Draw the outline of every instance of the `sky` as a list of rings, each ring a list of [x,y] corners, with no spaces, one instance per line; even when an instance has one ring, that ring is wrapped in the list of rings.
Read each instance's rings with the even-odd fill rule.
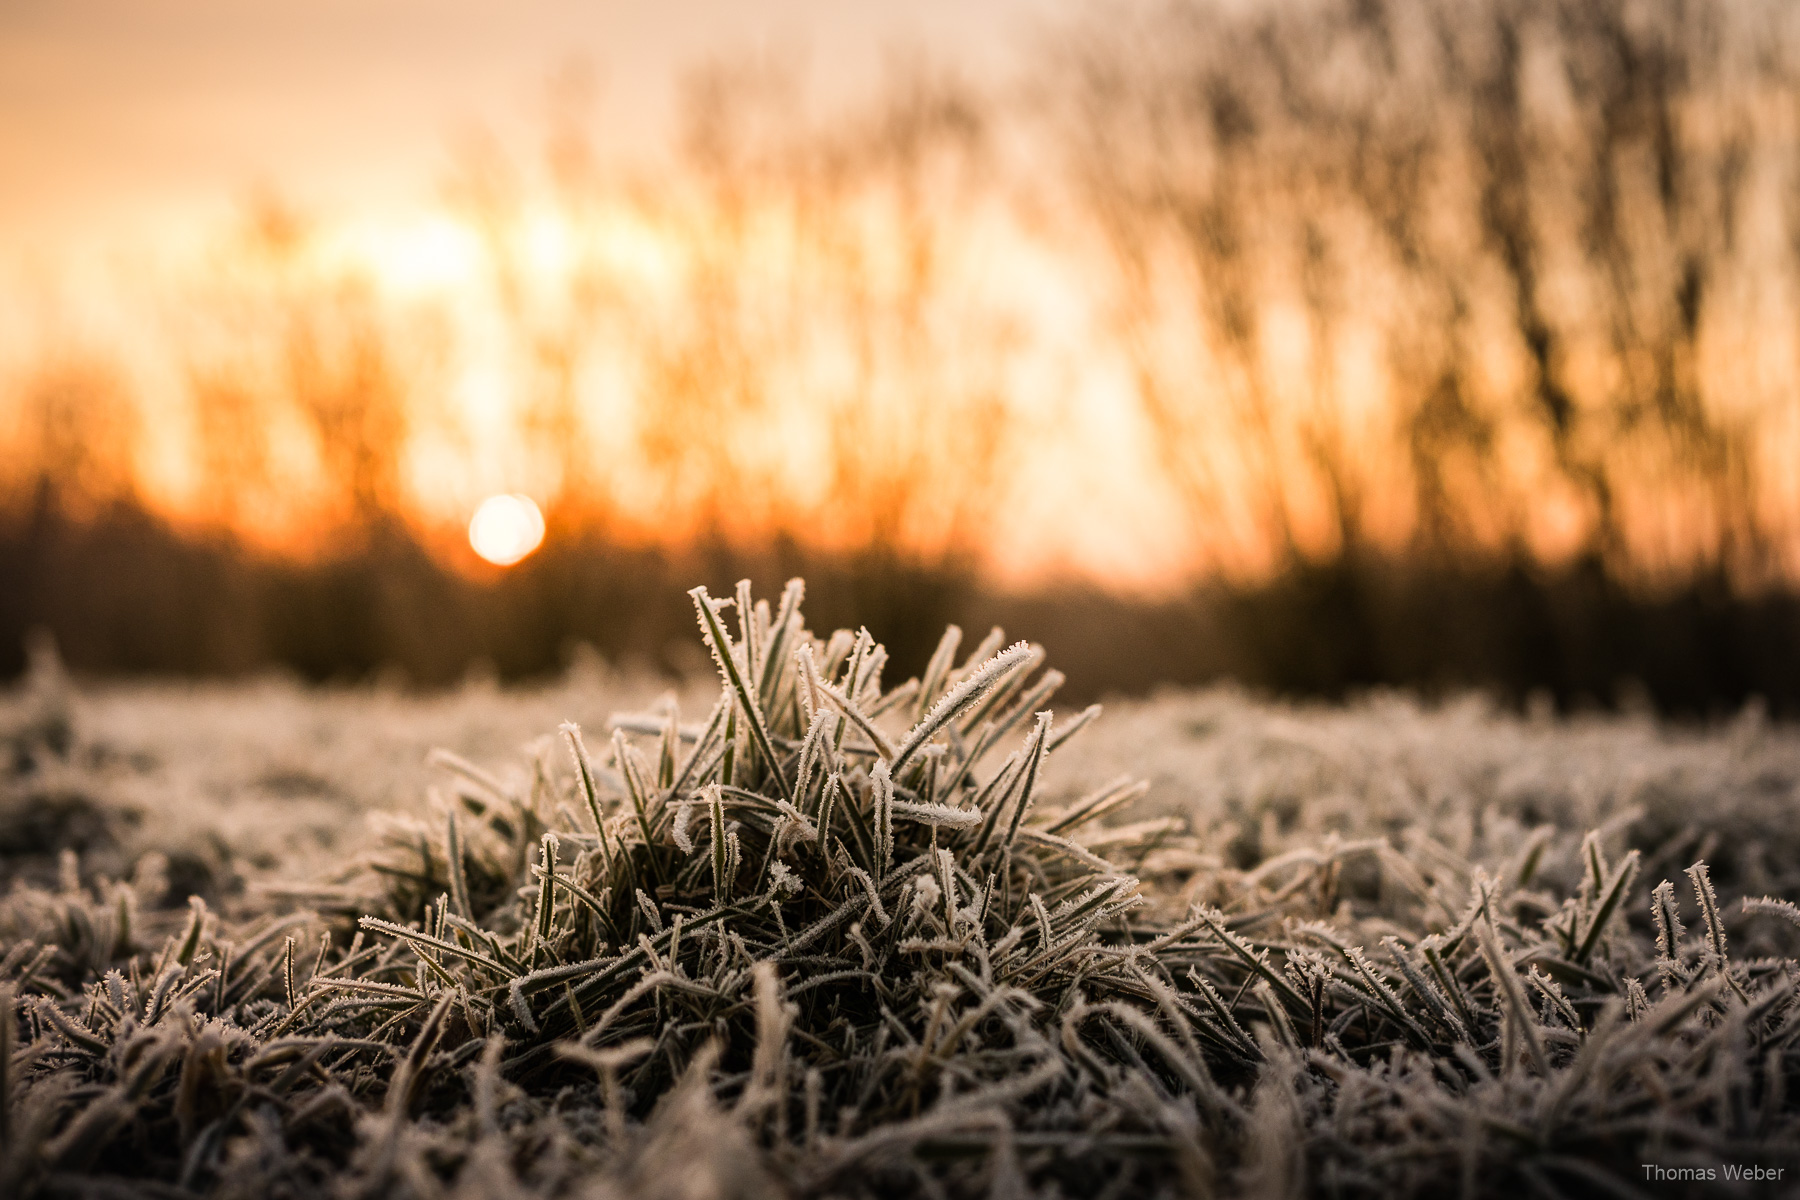
[[[461,140],[481,129],[508,146],[531,146],[545,134],[554,78],[578,68],[593,79],[589,126],[600,154],[623,163],[653,162],[673,145],[684,75],[710,61],[769,55],[796,66],[808,110],[821,115],[877,91],[894,57],[917,57],[984,82],[1005,78],[1072,0],[511,0],[0,0],[0,310],[16,316],[0,343],[28,357],[42,336],[29,331],[43,312],[52,331],[85,330],[111,345],[142,326],[129,295],[110,319],[103,312],[117,282],[203,258],[242,218],[249,196],[271,193],[309,218],[372,229],[389,259],[403,249],[392,232],[438,202]],[[1108,484],[1109,508],[1027,513],[1020,520],[1039,536],[999,538],[998,569],[1015,574],[1035,563],[1125,579],[1135,561],[1144,580],[1161,578],[1165,568],[1134,539],[1121,539],[1118,512],[1155,504]],[[1068,486],[1107,467],[1125,448],[1095,457],[1095,447],[1124,436],[1103,400],[1084,418],[1092,433],[1033,460],[1037,494],[1075,498],[1099,486]]]
[[[319,229],[334,230],[385,285],[420,279],[449,293],[480,264],[443,231],[445,187],[475,131],[529,160],[549,129],[553,80],[580,67],[595,80],[587,127],[603,160],[651,166],[673,146],[684,76],[709,62],[768,56],[795,68],[808,110],[822,117],[880,91],[893,57],[915,57],[991,85],[1041,56],[1041,41],[1099,0],[335,0],[0,0],[0,377],[97,348],[138,366],[140,342],[170,341],[165,372],[133,379],[145,395],[174,394],[189,382],[156,302],[186,294],[166,285],[225,246],[254,196],[271,194]],[[1228,460],[1220,489],[1236,508],[1172,499],[1156,443],[1137,415],[1131,345],[1111,335],[1107,278],[1092,275],[1089,243],[1055,233],[1055,198],[1032,195],[990,230],[959,212],[953,225],[967,243],[957,298],[991,284],[1026,330],[1028,375],[1008,385],[1040,443],[1020,460],[1021,489],[1040,501],[988,536],[1006,572],[1059,569],[1143,588],[1170,583],[1194,566],[1183,535],[1229,529],[1255,506]],[[1752,372],[1752,387],[1720,387],[1738,407],[1765,405],[1792,435],[1788,309],[1758,289],[1789,286],[1782,265],[1707,294],[1728,297],[1705,351]],[[1346,324],[1318,358],[1345,379],[1353,420],[1381,429],[1387,323],[1411,331],[1413,317],[1379,287],[1363,289],[1369,325]],[[1791,126],[1774,123],[1759,137],[1766,233],[1785,246]],[[1211,388],[1204,330],[1194,337],[1179,294],[1158,368]],[[466,370],[443,393],[483,392],[500,422],[515,413],[519,389],[464,336]],[[1571,359],[1605,409],[1609,363],[1603,341],[1583,342],[1578,276],[1547,272],[1548,285],[1573,297],[1565,332],[1599,356]],[[1280,304],[1261,313],[1262,353],[1298,356],[1309,343],[1295,295],[1269,293]],[[1256,454],[1221,403],[1219,421],[1196,423],[1222,460]],[[1310,427],[1304,406],[1315,376],[1285,366],[1276,362],[1297,438]],[[1491,309],[1499,363],[1522,363],[1503,304]],[[1742,313],[1768,313],[1775,333],[1744,354]],[[463,481],[483,494],[519,490],[520,481],[467,469]],[[1789,512],[1794,492],[1775,450],[1767,484]],[[1393,537],[1404,534],[1407,496],[1396,482]],[[1659,505],[1650,467],[1627,469]],[[1549,169],[1539,181],[1552,204],[1561,174]],[[652,260],[669,247],[647,236],[639,247]],[[161,419],[151,431],[173,442],[177,424]],[[1220,7],[1255,12],[1258,0],[1226,0]],[[1292,448],[1270,470],[1309,460]],[[1133,8],[1098,11],[1093,29]],[[482,499],[439,489],[466,508]],[[1496,375],[1495,398],[1514,386]]]
[[[576,63],[590,67],[598,83],[592,120],[602,148],[628,158],[652,155],[669,141],[682,73],[709,59],[757,52],[798,56],[811,104],[827,106],[870,86],[894,52],[915,52],[974,73],[1002,72],[1056,0],[656,0],[73,0],[0,0],[0,263],[42,263],[215,230],[255,188],[272,188],[311,211],[372,213],[415,205],[443,176],[451,146],[471,128],[540,129],[552,76]]]

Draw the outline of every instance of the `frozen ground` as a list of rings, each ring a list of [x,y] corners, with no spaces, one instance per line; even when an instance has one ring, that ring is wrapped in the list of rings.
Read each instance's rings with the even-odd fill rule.
[[[277,679],[229,685],[70,682],[48,661],[0,701],[0,1131],[1,1194],[210,1196],[573,1197],[1196,1195],[1535,1195],[1786,1194],[1692,1174],[1732,1164],[1800,1172],[1800,958],[1800,769],[1800,729],[1768,723],[1755,708],[1707,729],[1630,716],[1518,716],[1472,696],[1437,704],[1379,694],[1342,706],[1281,704],[1222,688],[1115,703],[1028,776],[1037,698],[1027,684],[985,715],[1010,732],[984,756],[978,707],[922,740],[898,803],[902,740],[926,704],[846,684],[878,725],[832,745],[821,687],[763,657],[771,754],[698,727],[720,692],[709,679],[676,698],[698,741],[637,735],[638,767],[605,742],[611,716],[667,705],[667,683],[584,665],[553,685],[509,690],[480,682],[428,697],[375,688],[320,690]],[[1095,826],[1069,815],[1124,776],[1148,783],[1144,797]],[[585,801],[558,724],[586,728],[596,784]],[[1637,1174],[1646,1163],[1679,1173],[1646,1192]],[[999,761],[1024,736],[1016,775]],[[471,766],[427,761],[441,747]]]
[[[552,734],[564,719],[602,730],[611,711],[667,690],[654,680],[624,681],[588,668],[545,688],[502,690],[487,682],[472,682],[455,691],[419,696],[376,688],[319,689],[278,677],[233,684],[175,682],[70,684],[52,679],[20,688],[6,700],[0,727],[29,733],[61,717],[73,735],[69,755],[40,754],[42,769],[6,783],[10,793],[0,804],[0,847],[16,869],[53,867],[59,850],[71,844],[118,872],[139,849],[179,855],[217,889],[229,890],[258,877],[304,878],[362,837],[372,814],[420,809],[429,785],[442,777],[426,767],[427,752],[442,747],[503,770],[523,764],[529,743]],[[118,845],[88,815],[95,804],[129,819],[108,825]],[[48,807],[65,815],[45,821],[19,810]]]
[[[1672,726],[1643,715],[1519,716],[1471,694],[1442,704],[1379,693],[1343,706],[1277,703],[1218,687],[1115,702],[1046,766],[1049,796],[1081,794],[1121,774],[1148,781],[1149,792],[1121,821],[1175,814],[1189,820],[1208,858],[1200,876],[1249,870],[1296,849],[1381,835],[1404,854],[1501,861],[1539,824],[1572,833],[1600,827],[1646,852],[1645,877],[1703,858],[1747,892],[1800,893],[1800,729],[1766,722],[1755,708],[1714,727]],[[425,762],[432,748],[446,748],[500,775],[524,776],[532,748],[567,719],[601,732],[614,712],[645,710],[671,690],[663,679],[618,676],[591,664],[550,685],[504,689],[482,680],[429,696],[372,688],[317,689],[278,677],[243,683],[68,683],[52,678],[15,688],[0,704],[0,728],[16,741],[63,718],[74,736],[68,757],[40,754],[44,769],[0,783],[0,871],[45,873],[71,845],[116,875],[143,849],[172,854],[215,891],[231,891],[252,879],[302,879],[363,838],[373,814],[422,811],[428,789],[445,778]],[[710,681],[685,695],[687,713],[700,713],[713,697]],[[96,805],[130,818],[122,823],[93,816]]]

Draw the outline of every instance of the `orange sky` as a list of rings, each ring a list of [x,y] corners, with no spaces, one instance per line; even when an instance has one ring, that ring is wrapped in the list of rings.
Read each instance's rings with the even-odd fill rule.
[[[268,188],[326,224],[338,253],[372,262],[385,283],[403,294],[454,291],[464,270],[458,232],[433,215],[458,139],[479,127],[516,146],[541,139],[553,75],[574,65],[591,69],[596,86],[589,120],[600,150],[624,161],[652,161],[669,146],[683,72],[710,59],[772,54],[797,64],[810,109],[821,114],[874,92],[894,55],[915,53],[983,80],[1002,79],[1062,5],[1055,0],[909,0],[905,3],[804,0],[519,1],[435,0],[9,0],[0,6],[0,236],[0,314],[13,307],[13,334],[0,334],[0,355],[29,356],[44,339],[104,344],[129,358],[154,337],[126,278],[181,271],[216,245],[252,193]],[[1013,481],[1009,515],[992,529],[991,568],[1004,577],[1072,570],[1143,588],[1170,579],[1178,554],[1156,530],[1166,496],[1121,481],[1144,454],[1116,379],[1069,386],[1069,365],[1052,357],[1036,408],[1020,415],[1035,444]],[[431,515],[451,522],[489,493],[525,487],[517,461],[498,449],[472,462],[426,440],[412,455],[416,470],[436,474]],[[1078,311],[1080,288],[1041,257],[1014,253],[999,269],[1038,301],[1039,332],[1054,344],[1091,315]],[[178,496],[186,485],[178,434],[164,423],[149,429],[139,455],[153,485]],[[477,327],[464,327],[456,398],[481,419],[484,364]],[[155,390],[159,365],[147,349],[138,384]]]
[[[595,83],[587,124],[608,163],[652,164],[672,146],[683,75],[698,64],[763,55],[794,66],[810,113],[827,118],[881,92],[889,62],[909,51],[1003,91],[1014,69],[1081,0],[909,0],[908,4],[821,0],[521,0],[505,6],[482,0],[0,0],[0,389],[49,350],[108,355],[129,373],[149,420],[135,449],[138,474],[175,511],[201,491],[177,414],[194,408],[171,311],[205,276],[253,195],[274,194],[313,220],[322,259],[371,274],[389,303],[438,305],[450,331],[442,387],[412,401],[452,415],[408,436],[404,470],[415,517],[454,529],[490,494],[533,491],[545,473],[518,436],[524,384],[516,349],[493,345],[499,320],[470,230],[448,215],[444,184],[473,130],[488,130],[505,150],[530,160],[546,138],[553,78],[587,67]],[[1070,571],[1139,591],[1170,586],[1198,568],[1256,569],[1258,535],[1244,437],[1212,390],[1219,374],[1176,305],[1168,330],[1181,343],[1162,366],[1182,382],[1211,471],[1223,481],[1219,504],[1177,500],[1134,403],[1133,364],[1109,325],[1107,287],[1079,242],[1031,226],[1042,213],[985,218],[976,207],[945,222],[958,246],[936,294],[974,299],[1019,328],[1020,347],[1000,382],[1019,442],[1006,453],[1002,494],[978,537],[996,576],[1019,581]],[[1381,287],[1372,288],[1368,329],[1350,323],[1330,365],[1344,376],[1358,433],[1378,443],[1390,384],[1378,362]],[[689,248],[677,215],[657,229],[637,230],[623,202],[601,249],[611,272],[653,293]],[[1758,345],[1713,371],[1725,392],[1783,397],[1792,357],[1785,309],[1751,301]],[[1534,548],[1552,557],[1584,536],[1582,517],[1522,471]],[[1402,482],[1368,466],[1376,456],[1358,441],[1347,452],[1376,486],[1369,531],[1399,545],[1412,519]],[[615,453],[605,485],[652,523],[669,505]],[[1293,358],[1307,348],[1303,321],[1278,305],[1265,312],[1265,355]],[[590,430],[629,424],[605,408],[637,385],[584,379],[583,420]],[[524,251],[546,279],[568,273],[553,222],[533,226]],[[1276,404],[1301,409],[1309,376],[1282,368]],[[1793,513],[1792,472],[1764,470],[1771,505]],[[790,387],[833,363],[777,363],[769,387]],[[1293,497],[1298,522],[1332,536],[1317,494]],[[875,381],[896,396],[943,380],[927,372]],[[297,515],[308,503],[302,450],[284,499]],[[803,423],[822,410],[799,398],[781,420]],[[1793,441],[1790,403],[1767,433]],[[1769,359],[1764,385],[1737,387]],[[1517,349],[1481,360],[1516,368]],[[757,287],[755,263],[733,263]],[[0,449],[11,416],[0,402]],[[954,328],[933,347],[962,345]],[[1303,549],[1330,549],[1308,533]]]
[[[814,103],[825,107],[868,88],[891,52],[909,47],[982,76],[1002,71],[1057,0],[914,0],[874,3],[864,0],[444,0],[4,0],[0,16],[0,265],[124,245],[217,226],[252,185],[273,184],[308,208],[364,213],[408,209],[431,191],[444,169],[447,145],[472,124],[532,134],[541,129],[548,77],[578,60],[592,65],[600,82],[593,118],[604,148],[632,155],[650,154],[667,141],[681,72],[708,58],[761,52],[798,56]]]

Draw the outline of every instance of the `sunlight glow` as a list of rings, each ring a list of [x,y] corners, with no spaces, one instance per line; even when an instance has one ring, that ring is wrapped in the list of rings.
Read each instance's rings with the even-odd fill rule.
[[[514,493],[491,496],[480,505],[470,522],[469,537],[471,546],[480,557],[495,565],[509,566],[519,562],[539,547],[545,537],[545,521],[536,503],[526,495]]]
[[[453,217],[436,213],[351,222],[327,235],[320,249],[326,261],[367,266],[390,293],[405,296],[440,294],[473,286],[484,267],[483,250],[477,231]]]

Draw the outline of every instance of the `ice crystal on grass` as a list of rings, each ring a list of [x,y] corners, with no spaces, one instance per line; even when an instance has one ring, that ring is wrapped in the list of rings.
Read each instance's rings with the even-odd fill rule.
[[[599,758],[573,723],[511,776],[445,753],[434,760],[448,778],[429,819],[396,821],[314,911],[284,911],[267,899],[159,908],[151,879],[86,880],[71,860],[57,888],[17,886],[0,906],[0,1193],[23,1196],[147,1189],[185,1195],[982,1195],[1189,1194],[1233,1189],[1361,1195],[1627,1192],[1645,1155],[1777,1157],[1799,1140],[1800,1023],[1791,898],[1725,900],[1703,861],[1686,871],[1700,937],[1688,936],[1668,854],[1616,853],[1620,821],[1567,846],[1552,828],[1522,829],[1479,863],[1416,828],[1323,838],[1227,871],[1209,843],[1172,818],[1102,825],[1143,790],[1127,776],[1072,799],[1048,793],[1046,766],[1071,729],[1047,708],[1059,681],[1039,649],[992,635],[959,664],[960,632],[948,633],[920,679],[883,687],[884,652],[864,631],[819,638],[805,627],[797,581],[776,605],[691,594],[719,679],[706,722],[684,727],[673,704],[616,719]]]

